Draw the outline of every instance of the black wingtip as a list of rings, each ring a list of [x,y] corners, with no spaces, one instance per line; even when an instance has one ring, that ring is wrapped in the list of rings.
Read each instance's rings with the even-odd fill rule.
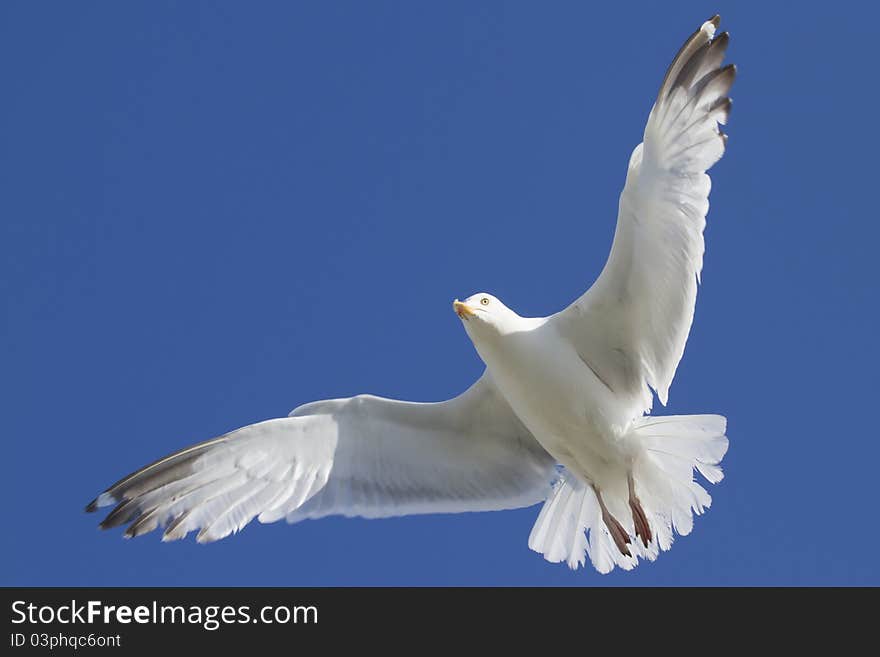
[[[737,73],[737,69],[736,65],[731,63],[725,66],[718,70],[718,76],[723,76],[727,78],[732,81],[736,77]]]
[[[96,498],[85,507],[84,511],[87,513],[92,513],[98,510],[98,499]]]
[[[728,97],[725,96],[718,99],[709,107],[708,113],[715,116],[717,122],[722,125],[726,124],[729,120],[732,104],[732,100]]]
[[[738,73],[737,66],[734,64],[730,64],[722,68],[723,74],[729,77],[730,83],[731,85],[736,78]]]

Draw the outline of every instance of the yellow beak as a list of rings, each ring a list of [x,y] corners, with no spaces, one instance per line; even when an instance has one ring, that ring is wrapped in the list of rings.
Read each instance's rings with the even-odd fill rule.
[[[456,299],[453,303],[453,309],[456,313],[461,319],[466,320],[470,317],[475,315],[475,312],[468,306],[464,303]]]

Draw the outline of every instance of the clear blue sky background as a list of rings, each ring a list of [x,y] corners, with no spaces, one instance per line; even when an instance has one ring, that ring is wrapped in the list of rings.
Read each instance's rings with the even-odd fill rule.
[[[2,585],[447,585],[879,584],[877,506],[877,266],[876,9],[844,3],[738,3],[713,1],[684,3],[190,2],[3,3],[0,9],[0,285],[0,394],[4,429]],[[81,507],[116,478],[170,451],[254,421],[283,415],[304,401],[364,392],[420,400],[446,399],[468,386],[483,368],[450,306],[451,298],[487,288],[524,314],[549,314],[568,304],[594,280],[609,250],[625,169],[667,65],[684,38],[717,10],[733,36],[729,59],[739,65],[728,153],[714,170],[703,282],[692,333],[665,413],[719,412],[728,416],[731,446],[712,509],[656,563],[606,576],[550,564],[526,547],[537,510],[369,521],[338,519],[250,527],[217,545],[160,544],[158,534],[124,542],[119,531],[100,532]]]

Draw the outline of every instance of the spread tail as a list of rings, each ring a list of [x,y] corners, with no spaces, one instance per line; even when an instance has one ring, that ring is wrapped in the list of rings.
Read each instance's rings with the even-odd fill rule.
[[[616,565],[628,571],[637,565],[639,558],[653,561],[661,551],[671,548],[675,533],[685,536],[693,529],[693,512],[700,514],[711,505],[711,496],[693,477],[694,468],[710,483],[718,483],[724,476],[719,464],[728,449],[725,418],[717,415],[691,415],[658,417],[646,416],[634,422],[628,439],[638,442],[639,448],[632,465],[632,483],[645,517],[634,520],[631,516],[617,518],[632,539],[629,545],[631,555],[627,556],[619,550],[604,520],[600,503],[592,486],[566,470],[562,471],[543,507],[529,537],[529,547],[553,562],[565,561],[573,570],[584,564],[588,555],[595,568],[602,573],[610,572]],[[650,540],[636,539],[637,522],[647,520]],[[631,508],[630,499],[614,500],[613,508]]]

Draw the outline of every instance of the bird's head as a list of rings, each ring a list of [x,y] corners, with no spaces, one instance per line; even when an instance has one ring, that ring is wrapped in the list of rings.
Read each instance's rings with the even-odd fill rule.
[[[491,334],[504,334],[515,330],[519,316],[493,295],[482,292],[470,296],[463,301],[456,299],[453,303],[453,309],[462,321],[466,330],[472,339],[476,337]]]

